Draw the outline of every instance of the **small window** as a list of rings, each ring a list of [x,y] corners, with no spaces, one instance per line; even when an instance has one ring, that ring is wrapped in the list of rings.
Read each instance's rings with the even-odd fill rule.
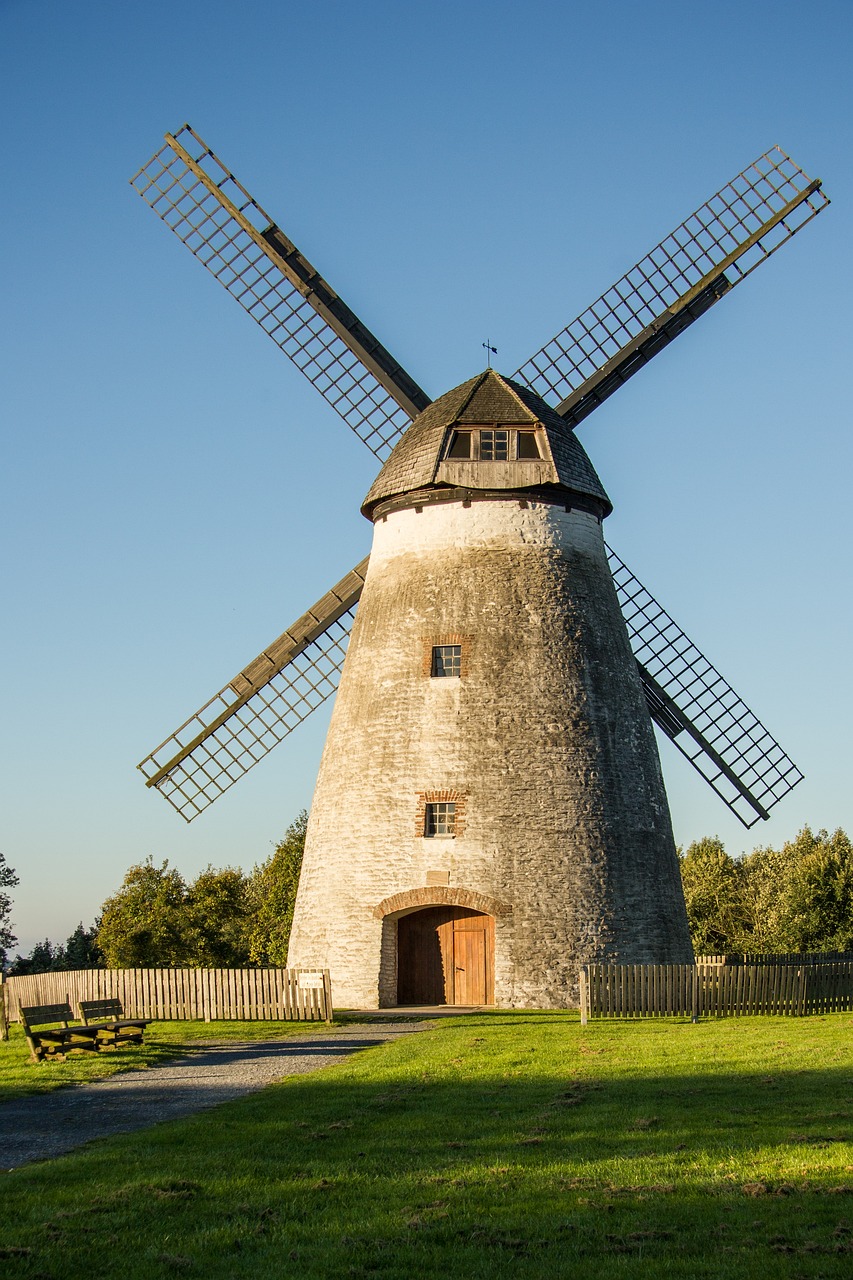
[[[488,427],[478,425],[452,430],[446,443],[444,457],[449,460],[506,461],[520,459],[539,459],[541,455],[536,430],[525,427],[501,427],[496,424]]]
[[[538,445],[535,433],[531,431],[519,431],[517,434],[517,459],[538,459],[540,456]]]
[[[435,802],[425,804],[425,822],[424,837],[455,836],[456,830],[456,802]]]
[[[454,459],[469,459],[471,456],[471,451],[472,433],[467,431],[454,431],[452,434],[446,457]]]
[[[461,644],[432,646],[431,677],[461,677]]]
[[[496,429],[494,430],[480,430],[480,460],[489,461],[507,460],[509,456],[509,431]]]

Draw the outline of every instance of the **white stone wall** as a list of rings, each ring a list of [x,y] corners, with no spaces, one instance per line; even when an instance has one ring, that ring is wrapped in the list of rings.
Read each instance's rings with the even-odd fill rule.
[[[434,504],[395,512],[378,520],[365,588],[358,610],[313,800],[288,964],[330,968],[336,1004],[375,1008],[379,1001],[383,922],[373,912],[386,897],[427,886],[428,872],[446,872],[449,887],[484,894],[512,907],[496,924],[495,991],[497,1004],[562,1006],[575,1000],[577,966],[585,960],[684,961],[691,956],[674,845],[651,725],[611,579],[599,521],[590,514],[541,503],[496,500]],[[419,793],[455,789],[465,797],[465,832],[455,840],[415,834]],[[465,677],[432,679],[423,673],[424,644],[452,633],[471,637]],[[393,948],[386,921],[384,1000],[389,1001],[388,974]]]

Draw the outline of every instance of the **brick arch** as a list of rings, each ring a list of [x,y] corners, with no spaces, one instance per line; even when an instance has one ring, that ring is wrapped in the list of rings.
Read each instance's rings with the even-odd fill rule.
[[[390,915],[423,907],[445,905],[461,907],[498,917],[512,914],[512,906],[484,894],[458,887],[438,886],[426,886],[389,896],[380,902],[373,910],[374,918],[382,919]]]

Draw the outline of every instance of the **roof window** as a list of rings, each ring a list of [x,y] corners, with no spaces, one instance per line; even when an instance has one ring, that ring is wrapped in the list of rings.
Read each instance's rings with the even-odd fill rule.
[[[542,456],[535,428],[521,427],[506,427],[495,425],[464,428],[455,428],[451,431],[446,447],[444,457],[448,460],[476,460],[484,462],[538,459]]]

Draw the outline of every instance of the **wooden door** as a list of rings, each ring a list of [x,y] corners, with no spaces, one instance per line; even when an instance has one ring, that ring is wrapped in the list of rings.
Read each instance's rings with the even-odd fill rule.
[[[398,973],[397,1004],[452,1005],[479,1005],[493,1003],[493,919],[488,915],[463,908],[442,906],[425,908],[400,918],[398,925]]]
[[[398,973],[397,1002],[401,1005],[439,1005],[453,1002],[449,997],[452,987],[452,908],[444,907],[425,908],[400,918],[398,925]]]
[[[454,973],[454,994],[453,1003],[457,1005],[470,1006],[481,1005],[487,1003],[486,988],[487,973],[486,958],[486,932],[484,928],[475,929],[454,930],[453,943]]]

